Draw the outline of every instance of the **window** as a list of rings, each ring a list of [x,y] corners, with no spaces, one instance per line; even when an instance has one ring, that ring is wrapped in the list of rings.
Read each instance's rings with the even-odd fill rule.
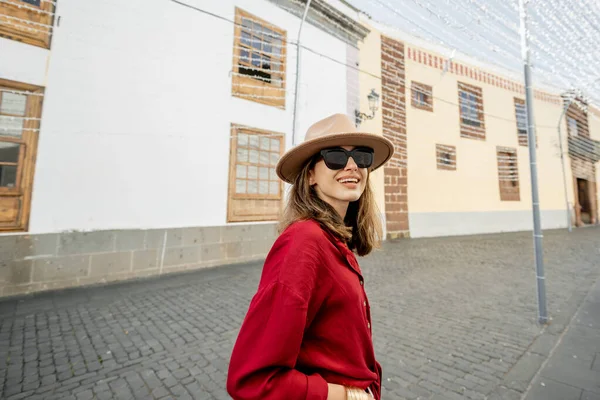
[[[518,142],[520,146],[528,147],[528,140],[527,121],[525,101],[518,98],[514,98],[515,112],[517,126]]]
[[[281,204],[283,185],[276,173],[276,165],[283,152],[283,140],[284,136],[280,134],[236,125],[232,125],[232,131],[230,165],[230,175],[228,217],[228,222],[271,220],[276,220],[279,216]]]
[[[439,144],[436,144],[436,155],[437,169],[442,170],[456,170],[456,146],[451,146]]]
[[[566,113],[566,117],[568,133],[568,136],[573,137],[579,137],[590,138],[590,131],[588,117],[588,113],[586,109],[587,104],[579,99],[576,98],[569,106]]]
[[[485,140],[485,128],[484,119],[483,98],[481,88],[463,83],[458,82],[459,94],[460,129],[462,137]]]
[[[234,96],[285,109],[286,41],[286,32],[272,25],[267,22],[240,9],[236,9],[236,18],[233,65],[232,92]]]
[[[433,105],[432,88],[431,86],[416,82],[413,81],[411,89],[412,94],[411,96],[412,100],[411,103],[413,107],[428,111],[433,111]]]
[[[579,132],[578,131],[578,124],[576,119],[572,117],[568,117],[568,131],[570,136],[574,137],[578,136]]]
[[[6,231],[27,230],[34,162],[40,121],[42,99],[43,93],[42,89],[33,86],[0,79],[0,231]]]
[[[498,174],[500,197],[502,201],[520,201],[520,193],[518,167],[517,150],[512,148],[498,147],[497,150]]]
[[[2,0],[0,3],[0,36],[10,39],[45,48],[49,48],[50,44],[50,38],[52,33],[55,4],[55,0]]]

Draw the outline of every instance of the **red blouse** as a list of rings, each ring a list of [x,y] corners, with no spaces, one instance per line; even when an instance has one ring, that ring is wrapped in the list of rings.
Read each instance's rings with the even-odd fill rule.
[[[370,389],[377,400],[381,392],[381,366],[375,359],[371,330],[370,307],[363,286],[364,281],[355,256],[344,243],[322,228],[316,221],[295,222],[278,237],[266,259],[257,292],[251,302],[232,352],[227,381],[227,392],[236,400],[326,400],[328,393],[327,383],[331,383]]]

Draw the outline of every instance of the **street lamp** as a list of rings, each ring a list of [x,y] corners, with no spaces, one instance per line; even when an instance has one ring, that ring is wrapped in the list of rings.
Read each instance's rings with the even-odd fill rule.
[[[367,95],[369,106],[371,113],[370,115],[363,113],[358,110],[355,110],[355,121],[357,128],[361,123],[364,119],[370,119],[374,118],[375,114],[379,107],[379,103],[380,95],[374,90],[376,89],[371,89],[371,92]]]

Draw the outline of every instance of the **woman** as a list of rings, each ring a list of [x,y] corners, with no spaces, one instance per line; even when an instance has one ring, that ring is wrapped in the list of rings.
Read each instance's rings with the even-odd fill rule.
[[[363,277],[353,251],[362,256],[367,255],[379,242],[381,231],[377,209],[368,180],[371,171],[383,165],[393,155],[393,145],[389,140],[377,135],[357,132],[351,119],[341,114],[335,114],[311,126],[303,143],[288,151],[277,164],[278,177],[292,185],[282,224],[282,231],[266,258],[257,292],[251,302],[232,353],[227,383],[227,391],[236,400],[355,400],[381,398],[381,367],[375,358],[371,333],[370,309],[363,285]]]

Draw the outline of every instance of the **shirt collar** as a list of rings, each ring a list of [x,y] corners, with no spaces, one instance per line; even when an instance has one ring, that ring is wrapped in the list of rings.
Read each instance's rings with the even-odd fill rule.
[[[351,251],[346,243],[327,229],[322,227],[329,239],[335,246],[351,268],[353,270],[362,278],[362,273],[359,265],[356,258],[355,254]]]

